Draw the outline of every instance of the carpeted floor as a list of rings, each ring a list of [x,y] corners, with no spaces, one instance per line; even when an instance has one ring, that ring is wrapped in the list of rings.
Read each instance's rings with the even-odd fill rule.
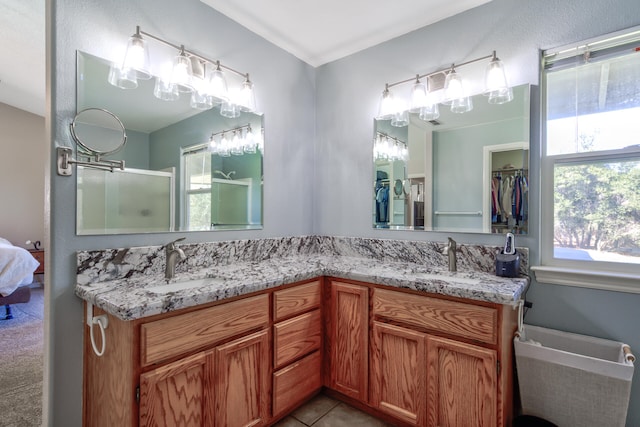
[[[0,427],[27,427],[40,426],[42,422],[43,349],[44,288],[34,283],[31,290],[31,299],[30,303],[12,305],[13,319],[0,321]],[[0,309],[4,315],[4,305]]]

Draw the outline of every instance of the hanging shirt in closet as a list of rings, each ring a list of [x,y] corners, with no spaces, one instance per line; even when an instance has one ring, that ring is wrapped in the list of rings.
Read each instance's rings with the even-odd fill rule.
[[[388,206],[389,186],[383,186],[377,190],[376,197],[376,222],[388,222]]]

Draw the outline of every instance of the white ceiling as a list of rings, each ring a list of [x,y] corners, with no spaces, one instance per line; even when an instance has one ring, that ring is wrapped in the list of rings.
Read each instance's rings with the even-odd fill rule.
[[[320,1],[298,0],[200,0],[278,46],[313,66],[319,66],[388,40],[490,1],[486,0],[399,0],[393,3],[386,0],[326,0]],[[4,58],[0,65],[0,102],[43,116],[45,111],[45,0],[0,0],[0,57]]]
[[[302,60],[315,67],[338,59],[462,12],[490,1],[486,0],[320,0],[202,0],[201,1]]]

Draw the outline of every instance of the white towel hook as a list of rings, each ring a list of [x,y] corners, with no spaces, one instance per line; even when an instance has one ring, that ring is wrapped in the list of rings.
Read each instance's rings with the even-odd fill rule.
[[[106,347],[106,337],[105,330],[108,326],[108,317],[105,315],[93,316],[93,306],[91,303],[87,303],[87,324],[90,328],[90,336],[92,348],[95,354],[100,357],[104,354]],[[99,351],[95,342],[94,333],[94,325],[99,325],[101,336],[101,343],[102,345]]]

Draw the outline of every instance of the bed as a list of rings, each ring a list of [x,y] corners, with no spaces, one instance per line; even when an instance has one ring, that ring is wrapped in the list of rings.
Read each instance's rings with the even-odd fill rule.
[[[5,316],[0,315],[0,320],[11,319],[12,317],[10,304],[24,303],[30,301],[30,292],[29,287],[24,285],[32,284],[33,279],[33,272],[38,268],[39,264],[29,252],[23,248],[12,245],[7,239],[0,238],[0,306],[4,305],[6,313]]]

